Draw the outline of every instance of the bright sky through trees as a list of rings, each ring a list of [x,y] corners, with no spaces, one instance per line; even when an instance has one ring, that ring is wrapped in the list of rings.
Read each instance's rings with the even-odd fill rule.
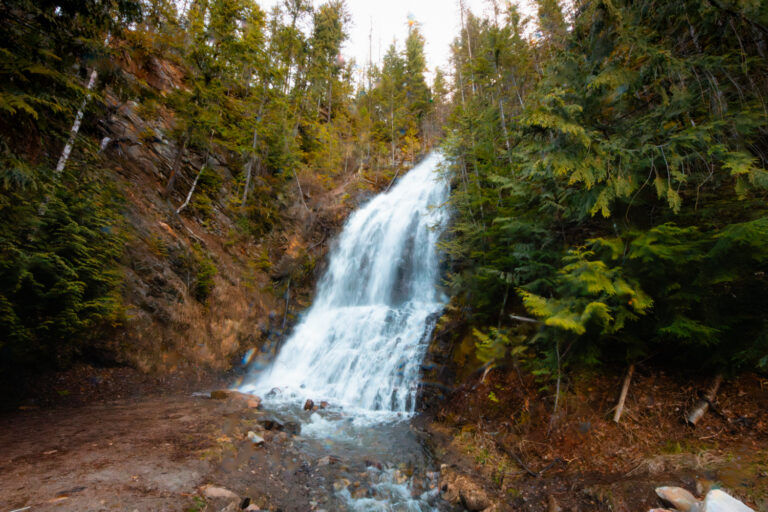
[[[450,44],[460,32],[459,0],[346,0],[352,18],[350,38],[345,44],[344,53],[347,58],[354,58],[357,64],[362,67],[368,62],[369,50],[369,35],[372,29],[371,53],[374,62],[378,62],[395,37],[401,46],[407,35],[409,15],[421,25],[421,31],[426,41],[425,51],[430,72],[437,66],[447,69],[450,50]],[[465,9],[469,9],[478,14],[491,10],[491,0],[464,0]],[[283,0],[260,0],[260,4],[266,11]],[[518,4],[526,5],[530,2],[522,0]],[[323,3],[315,0],[315,4]],[[500,6],[505,2],[499,1]]]

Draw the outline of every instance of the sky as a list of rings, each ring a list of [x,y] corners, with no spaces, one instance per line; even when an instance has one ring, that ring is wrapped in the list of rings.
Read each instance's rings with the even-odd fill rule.
[[[379,62],[394,38],[398,39],[398,48],[402,50],[408,29],[409,14],[421,25],[420,29],[426,41],[425,51],[430,75],[434,72],[435,67],[439,66],[446,72],[449,68],[449,48],[452,41],[459,33],[461,24],[458,0],[345,0],[353,20],[349,31],[351,35],[342,52],[346,58],[354,58],[359,67],[367,65],[369,52],[369,35],[372,29],[372,57],[374,62]],[[477,14],[492,12],[489,0],[464,0],[465,8]],[[266,11],[283,0],[256,0]],[[315,6],[320,4],[320,0],[314,0]]]

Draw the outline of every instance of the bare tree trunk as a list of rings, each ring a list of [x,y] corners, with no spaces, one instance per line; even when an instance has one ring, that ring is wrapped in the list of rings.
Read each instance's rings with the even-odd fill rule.
[[[189,203],[202,173],[206,166],[203,164],[197,174],[190,189],[186,198],[184,202],[176,211],[178,215]]]
[[[181,162],[185,150],[191,135],[191,130],[189,127],[185,133],[182,144],[177,152],[176,156],[173,161],[169,177],[168,182],[165,188],[165,194],[167,195],[172,191]]]
[[[304,199],[303,193],[299,179],[295,171],[292,167],[292,171],[296,180],[298,186],[299,194],[301,200],[306,210],[311,213],[311,211],[306,203]]]
[[[633,373],[634,371],[634,364],[631,364],[627,372],[622,388],[617,406],[612,420],[616,423],[619,423],[624,408],[625,402]]]
[[[97,75],[97,71],[94,69],[91,73],[89,81],[86,90],[88,91],[85,98],[84,98],[78,111],[73,125],[71,129],[69,138],[65,146],[55,169],[56,176],[58,176],[64,169],[74,145],[75,140],[79,131],[84,115],[85,108],[90,98],[90,93],[96,81]]]
[[[202,164],[195,178],[186,198],[184,202],[176,211],[177,215],[188,205],[195,190],[200,177],[202,174],[207,164],[208,159],[210,152],[212,139],[213,135],[213,130],[211,136],[208,147]]]
[[[471,38],[468,30],[465,24],[464,19],[464,7],[463,0],[459,0],[460,14],[462,29],[466,34],[467,42],[468,54],[470,62],[473,60],[471,44]],[[470,68],[471,82],[471,89],[474,96],[476,91],[475,89],[474,74],[471,66]]]
[[[256,149],[258,141],[258,133],[257,128],[259,127],[254,127],[254,130],[252,142],[252,153],[249,157],[248,161],[246,165],[246,178],[245,187],[241,203],[241,208],[244,208],[246,203],[249,190],[251,182],[253,165],[254,165],[256,157]]]

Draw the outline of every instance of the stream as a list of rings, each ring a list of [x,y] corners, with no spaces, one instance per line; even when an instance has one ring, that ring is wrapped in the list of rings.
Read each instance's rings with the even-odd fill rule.
[[[315,299],[270,365],[253,368],[238,390],[263,397],[263,408],[284,423],[294,422],[301,426],[296,445],[302,456],[317,461],[322,470],[324,508],[330,510],[373,511],[441,511],[434,462],[411,421],[416,407],[421,362],[425,354],[436,317],[446,300],[438,288],[440,266],[437,244],[447,219],[448,184],[438,174],[442,156],[432,153],[400,179],[390,190],[375,197],[351,215],[331,251],[328,267],[317,288]]]

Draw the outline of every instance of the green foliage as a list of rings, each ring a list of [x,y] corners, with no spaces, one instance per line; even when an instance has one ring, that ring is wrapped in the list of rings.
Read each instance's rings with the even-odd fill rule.
[[[452,157],[453,202],[457,215],[446,249],[454,262],[448,282],[476,325],[507,323],[507,311],[533,316],[542,321],[532,341],[553,370],[563,356],[587,362],[655,357],[660,361],[718,370],[766,367],[766,324],[760,305],[768,304],[766,208],[768,136],[765,103],[768,69],[761,53],[768,37],[763,30],[768,13],[744,4],[732,9],[692,0],[578,3],[569,18],[555,1],[539,1],[539,38],[529,43],[519,36],[525,29],[514,7],[507,10],[505,21],[467,16],[465,29],[453,46],[455,74],[460,82],[444,150]],[[487,352],[493,343],[480,342],[478,352]]]
[[[65,365],[104,328],[120,321],[123,313],[119,287],[123,279],[116,267],[121,257],[123,244],[122,223],[114,190],[98,171],[93,174],[80,167],[65,176],[71,186],[38,182],[36,187],[4,186],[0,192],[0,215],[3,219],[0,229],[0,329],[4,334],[0,343],[0,371],[35,365]],[[38,210],[45,201],[45,215],[40,215]]]
[[[527,347],[523,344],[524,338],[519,336],[510,339],[505,332],[492,326],[487,334],[477,329],[473,329],[473,335],[479,340],[476,342],[477,358],[484,363],[504,360],[505,358],[510,357],[517,358],[525,352]]]
[[[217,268],[214,262],[202,249],[199,245],[193,246],[193,253],[196,269],[196,275],[191,287],[191,292],[195,299],[202,303],[206,304],[215,285],[214,277],[218,272]]]

